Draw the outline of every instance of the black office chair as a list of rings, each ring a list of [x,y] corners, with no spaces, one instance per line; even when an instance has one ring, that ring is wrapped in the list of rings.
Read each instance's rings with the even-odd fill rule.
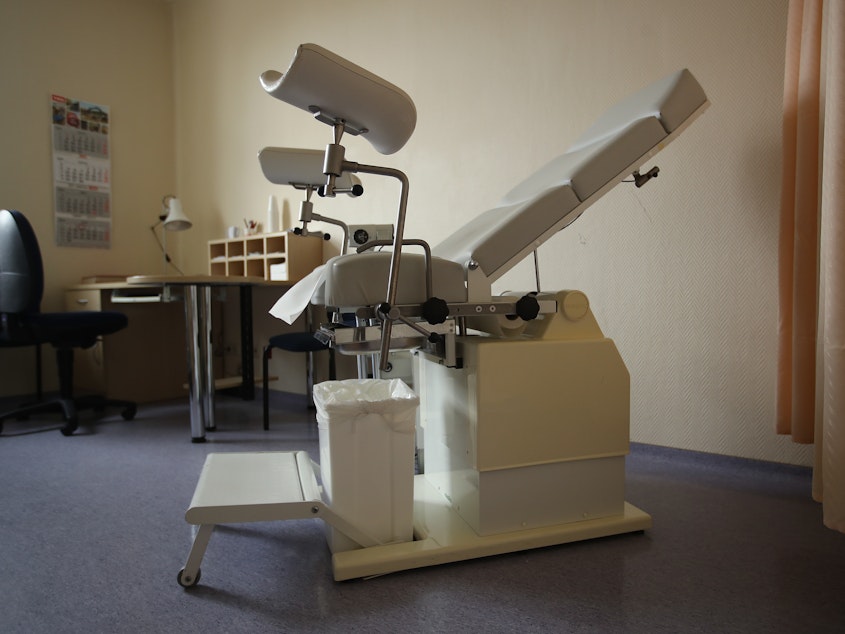
[[[29,222],[20,212],[0,209],[0,347],[23,347],[49,343],[56,349],[60,388],[59,398],[25,406],[0,414],[0,433],[3,420],[13,418],[23,419],[38,412],[58,410],[63,411],[65,426],[60,430],[65,436],[70,435],[78,428],[78,410],[90,408],[100,411],[108,407],[119,407],[124,420],[132,420],[137,410],[135,402],[107,399],[97,396],[73,397],[73,348],[87,348],[93,346],[100,336],[116,332],[126,327],[129,319],[120,312],[81,311],[77,312],[41,313],[40,308],[44,286],[43,265],[37,239]]]
[[[263,424],[265,430],[269,430],[269,384],[268,365],[274,348],[290,352],[303,352],[309,354],[306,366],[306,388],[309,401],[309,405],[313,404],[313,363],[312,356],[314,352],[329,350],[329,379],[334,381],[336,374],[334,352],[328,345],[315,338],[312,332],[291,332],[270,337],[268,344],[263,351]]]

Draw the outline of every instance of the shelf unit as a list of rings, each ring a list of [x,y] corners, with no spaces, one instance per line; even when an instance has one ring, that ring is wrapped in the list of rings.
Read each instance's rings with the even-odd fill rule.
[[[318,236],[300,236],[287,231],[274,233],[259,234],[230,239],[213,240],[208,242],[209,258],[209,274],[237,277],[262,277],[267,281],[295,282],[301,279],[322,264],[322,238]]]

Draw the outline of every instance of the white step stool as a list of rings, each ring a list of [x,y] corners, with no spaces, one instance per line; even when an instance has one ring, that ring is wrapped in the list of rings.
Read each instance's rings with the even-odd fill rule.
[[[222,524],[301,519],[321,518],[364,547],[379,545],[377,541],[362,532],[334,512],[323,502],[311,459],[305,451],[284,452],[213,453],[208,455],[193,497],[185,516],[187,521],[199,527],[184,568],[178,573],[177,581],[184,587],[194,586],[200,579],[200,565],[215,525]]]

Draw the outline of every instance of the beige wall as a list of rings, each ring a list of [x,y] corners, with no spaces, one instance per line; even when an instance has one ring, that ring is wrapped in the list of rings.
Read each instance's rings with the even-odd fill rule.
[[[91,273],[128,273],[160,270],[162,263],[149,227],[156,221],[162,196],[173,190],[175,183],[173,140],[174,123],[170,5],[155,0],[0,0],[0,93],[2,100],[0,131],[0,206],[25,212],[38,236],[45,267],[44,310],[62,310],[62,289]],[[113,237],[110,250],[57,247],[53,238],[50,97],[54,93],[104,104],[111,108]],[[0,369],[0,395],[25,393],[33,390],[33,350],[2,350]],[[45,379],[48,390],[55,387],[53,354],[45,349]]]
[[[205,243],[246,216],[264,218],[268,194],[276,194],[289,216],[296,216],[299,194],[269,185],[262,177],[255,155],[265,145],[320,148],[330,141],[328,128],[262,93],[257,76],[269,67],[284,71],[298,43],[314,41],[398,84],[416,101],[419,117],[416,133],[400,153],[382,158],[363,141],[347,138],[347,157],[360,162],[388,164],[407,171],[411,180],[408,234],[436,243],[462,223],[494,204],[512,185],[564,149],[603,108],[646,83],[682,66],[690,68],[707,90],[713,106],[680,139],[657,157],[662,175],[642,190],[620,185],[572,226],[540,248],[543,288],[578,288],[587,292],[605,333],[616,340],[632,374],[632,438],[636,441],[809,465],[810,451],[773,435],[775,358],[777,225],[780,132],[786,0],[592,0],[428,0],[367,0],[306,5],[294,0],[177,0],[170,6],[148,1],[136,3],[130,12],[159,17],[164,5],[173,10],[175,98],[176,168],[144,188],[150,203],[131,202],[146,215],[175,176],[176,189],[196,226],[178,238],[177,261],[188,272],[206,271]],[[362,200],[321,201],[317,210],[349,221],[393,222],[396,187],[370,177]],[[533,288],[533,272],[522,265],[501,281],[497,290]],[[99,82],[91,98],[116,103],[110,82]],[[35,59],[48,59],[46,37],[38,35],[39,45],[25,45]],[[167,64],[157,47],[145,41],[153,70]],[[49,172],[46,153],[28,170]],[[162,24],[150,39],[167,39],[169,26]],[[76,84],[41,90],[76,92]]]

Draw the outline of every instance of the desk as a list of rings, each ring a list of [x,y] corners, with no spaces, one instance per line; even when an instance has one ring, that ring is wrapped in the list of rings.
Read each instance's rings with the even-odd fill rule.
[[[187,373],[184,310],[181,304],[181,293],[177,301],[162,301],[162,287],[129,287],[123,277],[121,281],[85,283],[65,288],[65,311],[118,311],[127,315],[130,324],[127,328],[101,339],[90,348],[74,353],[74,384],[82,393],[88,392],[116,399],[129,400],[139,404],[184,398]]]
[[[214,413],[214,381],[212,360],[211,321],[211,288],[221,286],[239,286],[240,297],[243,368],[243,389],[252,391],[254,387],[254,378],[252,357],[251,292],[252,286],[266,283],[262,277],[243,277],[204,275],[184,276],[158,275],[140,275],[127,278],[127,284],[143,286],[182,287],[184,292],[188,361],[190,379],[189,384],[190,418],[192,442],[205,442],[205,431],[215,430]]]

